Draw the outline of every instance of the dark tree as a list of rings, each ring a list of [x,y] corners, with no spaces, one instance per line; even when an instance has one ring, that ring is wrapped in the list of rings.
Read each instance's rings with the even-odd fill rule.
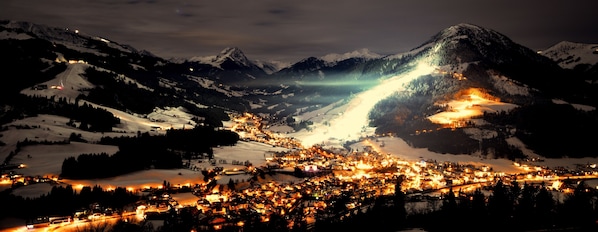
[[[567,196],[563,204],[563,211],[561,217],[565,219],[568,224],[569,222],[571,226],[581,227],[584,228],[589,226],[595,224],[596,219],[594,210],[593,199],[593,189],[588,186],[584,181],[580,181],[577,185],[572,194],[568,195]]]

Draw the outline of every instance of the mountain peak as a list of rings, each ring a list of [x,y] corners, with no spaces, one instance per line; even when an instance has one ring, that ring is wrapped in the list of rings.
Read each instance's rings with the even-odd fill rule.
[[[496,31],[482,27],[477,25],[466,23],[461,23],[454,25],[447,28],[438,33],[434,38],[438,41],[440,40],[447,41],[456,41],[464,39],[480,42],[486,44],[492,43],[496,43],[504,45],[510,43],[511,40],[506,36]]]
[[[372,59],[379,58],[382,56],[380,55],[372,52],[368,49],[367,48],[364,48],[350,52],[348,52],[341,54],[332,53],[324,56],[320,57],[320,59],[331,63],[340,61],[352,58],[359,58]]]
[[[222,56],[229,56],[234,57],[243,56],[244,58],[244,53],[237,47],[226,47],[221,51],[219,55]]]
[[[217,63],[221,63],[228,59],[235,62],[243,64],[248,67],[251,62],[250,62],[245,55],[239,48],[235,47],[228,47],[224,49],[216,56],[215,61]]]
[[[429,56],[431,62],[437,65],[457,64],[481,61],[482,60],[489,61],[495,64],[501,63],[509,60],[513,60],[512,54],[505,55],[513,52],[530,55],[529,53],[536,53],[528,49],[526,49],[522,46],[513,42],[510,38],[496,31],[472,24],[466,23],[461,23],[446,28],[437,33],[429,40],[408,53],[414,55],[420,54],[425,56]]]
[[[579,43],[568,41],[562,41],[558,43],[545,50],[539,53],[553,60],[558,63],[561,67],[569,69],[573,68],[579,64],[586,64],[593,65],[598,64],[598,44],[591,44]]]
[[[451,26],[442,30],[442,34],[449,35],[453,34],[457,35],[473,31],[482,31],[486,30],[486,29],[477,25],[472,24],[468,23],[460,23]]]

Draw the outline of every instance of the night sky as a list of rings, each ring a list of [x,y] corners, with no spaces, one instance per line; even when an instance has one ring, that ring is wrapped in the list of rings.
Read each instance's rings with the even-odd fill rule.
[[[283,0],[216,0],[212,1],[188,0],[184,1],[174,0],[91,0],[1,0],[0,5],[0,19],[26,21],[52,26],[69,28],[148,51],[163,58],[217,55],[224,47],[238,47],[251,59],[295,62],[310,56],[321,56],[331,53],[343,53],[365,48],[379,54],[394,54],[407,51],[419,45],[444,28],[460,23],[471,23],[501,32],[518,43],[535,50],[542,50],[563,40],[585,43],[598,43],[598,1],[594,0],[495,0],[491,1],[469,0],[447,1],[415,0],[306,0],[299,1]]]

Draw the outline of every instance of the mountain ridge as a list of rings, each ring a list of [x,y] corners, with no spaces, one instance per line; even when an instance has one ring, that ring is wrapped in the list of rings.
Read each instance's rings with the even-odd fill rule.
[[[511,40],[498,32],[471,24],[458,24],[440,31],[419,46],[405,53],[385,56],[372,55],[367,49],[343,54],[330,54],[324,58],[309,57],[276,71],[268,71],[248,58],[239,48],[231,47],[208,59],[170,61],[97,37],[84,36],[66,29],[54,29],[59,39],[78,42],[77,46],[72,45],[52,44],[50,33],[34,40],[16,40],[15,37],[23,36],[10,27],[4,27],[3,46],[7,48],[16,46],[26,48],[33,43],[40,48],[27,54],[7,53],[17,57],[30,56],[38,73],[46,73],[46,80],[27,80],[18,86],[26,88],[48,81],[67,70],[66,61],[87,62],[89,67],[81,75],[92,84],[80,92],[80,98],[144,116],[157,108],[185,106],[189,111],[212,120],[210,114],[215,112],[218,120],[226,119],[224,112],[252,112],[270,116],[289,126],[298,126],[297,131],[311,129],[308,123],[294,120],[314,120],[300,115],[329,106],[339,106],[353,99],[356,95],[393,79],[411,77],[400,86],[391,86],[397,93],[377,103],[369,116],[373,126],[378,127],[378,134],[397,133],[413,145],[447,153],[491,153],[500,156],[501,152],[516,154],[505,141],[515,136],[521,137],[532,144],[547,138],[529,136],[540,131],[545,134],[556,135],[517,121],[516,117],[534,120],[523,114],[530,114],[529,109],[539,108],[548,111],[566,106],[554,103],[555,98],[573,104],[590,104],[595,97],[592,87],[579,78],[564,78],[569,72],[558,66],[556,62]],[[466,118],[449,128],[429,121],[430,116],[451,110],[452,101],[461,101],[482,96],[489,103],[513,104],[518,106],[511,112],[487,111],[475,118]],[[496,151],[478,151],[479,143],[469,131],[490,131],[498,135],[493,140]],[[581,118],[580,122],[596,124],[592,114],[567,109],[562,111]],[[448,144],[425,144],[452,138],[459,138],[458,143]],[[554,131],[570,135],[570,130],[557,126]],[[45,66],[56,67],[56,73],[48,73]],[[11,61],[16,66],[6,70],[16,70],[25,66]],[[518,132],[503,132],[514,126],[519,126]],[[418,135],[424,128],[435,132]],[[585,143],[582,137],[569,136]],[[577,153],[588,147],[581,146]],[[484,105],[471,105],[474,109]],[[570,144],[581,145],[573,140]],[[436,140],[428,136],[439,136]],[[543,149],[536,144],[535,149]],[[60,56],[65,58],[58,62]]]
[[[579,43],[568,41],[562,41],[544,50],[539,52],[541,54],[553,60],[559,64],[562,68],[572,69],[581,64],[594,65],[598,64],[598,44],[589,44]]]

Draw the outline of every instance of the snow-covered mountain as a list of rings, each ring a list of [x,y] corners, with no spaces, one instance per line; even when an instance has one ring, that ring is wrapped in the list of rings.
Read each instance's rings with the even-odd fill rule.
[[[390,132],[397,133],[416,146],[427,147],[436,151],[451,153],[460,152],[469,153],[480,150],[474,146],[477,142],[481,143],[483,134],[492,134],[493,149],[504,149],[502,153],[517,154],[506,145],[510,138],[520,139],[541,153],[552,156],[590,154],[589,140],[584,136],[563,139],[562,134],[574,134],[570,126],[552,125],[549,130],[542,130],[538,124],[547,125],[553,120],[575,117],[577,113],[584,115],[577,119],[595,127],[598,123],[588,114],[580,113],[570,105],[565,109],[560,105],[553,104],[552,99],[566,98],[568,102],[573,102],[591,105],[589,109],[595,110],[596,104],[591,102],[597,97],[589,89],[597,89],[581,79],[573,78],[553,61],[515,42],[498,32],[471,24],[458,24],[445,29],[435,35],[431,39],[407,53],[396,55],[387,59],[402,59],[403,63],[398,66],[408,70],[395,72],[397,76],[421,70],[420,75],[398,86],[399,92],[377,104],[370,114],[372,125],[376,126],[379,133]],[[558,148],[544,143],[546,141],[567,141],[567,149]],[[510,132],[505,131],[505,127],[518,128]],[[536,115],[541,111],[551,114],[544,116]],[[447,127],[452,130],[438,130]]]
[[[382,56],[382,55],[372,52],[368,49],[367,48],[363,48],[361,49],[344,53],[343,54],[331,53],[320,57],[320,59],[332,64],[341,61],[352,58],[376,59],[383,57]]]
[[[51,41],[56,44],[60,44],[77,51],[82,52],[99,52],[92,49],[102,44],[123,52],[132,53],[137,53],[149,56],[154,56],[149,51],[143,50],[138,50],[128,45],[120,44],[117,42],[108,40],[108,39],[88,34],[75,28],[59,28],[36,24],[28,22],[3,20],[0,23],[4,29],[2,34],[0,34],[0,39],[7,39],[11,38],[16,39],[28,39],[35,38]],[[106,56],[107,54],[98,53],[98,55]]]
[[[557,62],[561,67],[569,69],[573,69],[576,65],[583,64],[594,65],[598,64],[598,44],[590,44],[578,43],[567,41],[562,41],[552,46],[545,50],[538,52],[541,54]]]
[[[250,68],[256,65],[251,61],[250,61],[240,49],[235,47],[227,47],[222,50],[219,54],[213,56],[199,57],[193,57],[188,60],[190,61],[194,61],[212,65],[221,69],[225,69],[227,65],[232,66],[234,63],[236,66]]]
[[[215,67],[225,70],[232,70],[236,69],[239,70],[246,69],[255,72],[258,70],[260,70],[267,74],[271,74],[276,72],[290,65],[290,63],[279,61],[250,60],[242,51],[242,50],[236,47],[228,47],[224,49],[218,54],[211,56],[198,56],[194,57],[184,60],[182,59],[178,61],[179,63],[188,62],[196,62],[204,64],[208,64]]]
[[[263,70],[268,74],[272,74],[279,71],[284,68],[288,67],[292,64],[291,63],[280,61],[271,61],[253,60],[254,64],[261,68]]]
[[[39,25],[24,22],[2,21],[0,25],[0,40],[3,52],[0,65],[7,73],[20,74],[13,83],[14,89],[1,93],[5,102],[9,102],[13,95],[25,89],[35,89],[31,96],[64,97],[69,101],[80,99],[117,109],[142,115],[150,113],[156,108],[185,106],[191,111],[205,111],[201,117],[207,116],[205,108],[220,107],[224,109],[232,105],[238,109],[248,109],[250,103],[240,98],[244,93],[230,90],[227,85],[219,85],[204,76],[196,75],[186,65],[174,63],[133,48],[100,37],[87,35],[77,30]],[[81,81],[74,81],[83,78]]]
[[[598,123],[592,115],[596,106],[596,87],[566,71],[549,58],[518,44],[499,32],[471,24],[458,24],[444,29],[408,52],[383,57],[366,49],[346,53],[307,58],[293,64],[250,60],[239,48],[231,47],[214,56],[175,61],[163,59],[100,37],[85,35],[76,31],[7,21],[0,24],[1,68],[24,77],[17,79],[16,92],[4,91],[0,103],[7,104],[25,88],[28,96],[67,97],[70,101],[81,100],[145,117],[154,112],[169,108],[183,107],[189,114],[209,119],[221,119],[229,112],[252,112],[270,116],[301,131],[332,135],[331,131],[342,132],[343,142],[357,137],[344,138],[349,127],[360,135],[369,128],[375,128],[378,133],[391,133],[401,137],[414,147],[423,147],[443,153],[477,153],[510,158],[521,157],[508,143],[516,138],[523,141],[529,148],[550,156],[588,156],[588,137],[580,135],[577,130],[596,131]],[[50,86],[64,89],[59,94]],[[15,109],[17,104],[3,109]],[[332,118],[321,118],[329,113]],[[480,151],[481,144],[486,146]]]

